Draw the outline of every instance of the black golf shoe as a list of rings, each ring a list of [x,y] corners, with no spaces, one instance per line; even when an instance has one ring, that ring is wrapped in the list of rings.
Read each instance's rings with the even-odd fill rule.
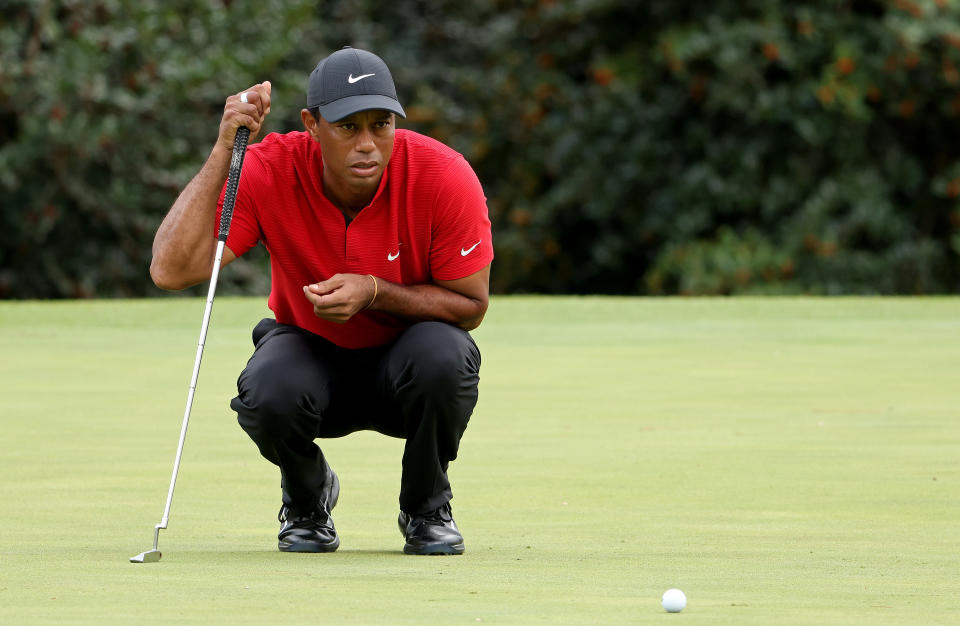
[[[450,504],[446,503],[439,508],[428,513],[417,515],[412,515],[402,511],[398,518],[398,525],[406,540],[403,553],[418,555],[433,555],[462,554],[465,548],[463,538],[456,524],[453,519]]]
[[[281,527],[278,537],[278,546],[280,551],[293,552],[334,552],[339,546],[340,541],[329,513],[321,506],[312,511],[306,512],[296,510],[284,505],[278,515],[278,519],[281,523]]]
[[[311,510],[304,511],[285,505],[280,510],[278,517],[281,527],[278,537],[278,547],[280,551],[293,552],[334,552],[339,546],[340,542],[330,512],[336,506],[339,496],[339,478],[327,464],[324,488],[317,506]]]

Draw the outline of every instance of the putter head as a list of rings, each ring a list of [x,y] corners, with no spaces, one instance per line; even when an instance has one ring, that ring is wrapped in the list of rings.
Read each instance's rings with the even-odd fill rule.
[[[161,557],[161,552],[155,549],[154,550],[150,550],[130,558],[130,563],[147,563],[158,562]]]

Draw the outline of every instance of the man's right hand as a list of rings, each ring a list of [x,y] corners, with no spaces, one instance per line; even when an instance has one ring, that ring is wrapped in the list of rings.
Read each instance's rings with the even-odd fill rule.
[[[224,111],[219,130],[218,146],[231,154],[236,133],[238,127],[245,126],[250,130],[250,138],[251,142],[257,137],[270,110],[272,85],[268,80],[228,97],[225,104]],[[246,93],[246,102],[241,101]]]

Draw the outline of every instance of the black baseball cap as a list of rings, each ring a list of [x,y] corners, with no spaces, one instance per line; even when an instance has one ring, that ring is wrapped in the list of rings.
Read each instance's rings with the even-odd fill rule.
[[[387,66],[381,58],[369,51],[346,47],[331,54],[320,62],[310,75],[307,92],[307,109],[318,108],[321,116],[329,122],[335,122],[360,111],[371,110],[387,110],[405,118],[405,113],[398,100],[392,76]]]

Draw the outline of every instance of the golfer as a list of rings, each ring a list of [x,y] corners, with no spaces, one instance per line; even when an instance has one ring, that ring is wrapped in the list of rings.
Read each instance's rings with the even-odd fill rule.
[[[238,394],[230,403],[241,425],[266,459],[281,468],[280,551],[331,552],[340,544],[331,513],[339,496],[339,480],[315,441],[367,429],[405,439],[400,481],[398,521],[408,554],[461,554],[465,543],[452,515],[448,465],[454,459],[478,397],[480,354],[468,331],[479,326],[487,309],[490,265],[493,258],[490,223],[482,186],[462,155],[429,137],[396,128],[396,116],[405,117],[388,66],[374,53],[347,47],[324,58],[308,77],[307,107],[300,112],[304,131],[268,135],[247,150],[222,267],[262,242],[270,254],[272,286],[268,304],[276,319],[263,319],[253,330],[254,351],[238,380]],[[270,112],[271,84],[265,81],[227,98],[217,140],[205,164],[178,197],[156,233],[150,272],[157,287],[177,291],[206,280],[215,253],[217,228],[236,130],[245,125],[256,138]]]

